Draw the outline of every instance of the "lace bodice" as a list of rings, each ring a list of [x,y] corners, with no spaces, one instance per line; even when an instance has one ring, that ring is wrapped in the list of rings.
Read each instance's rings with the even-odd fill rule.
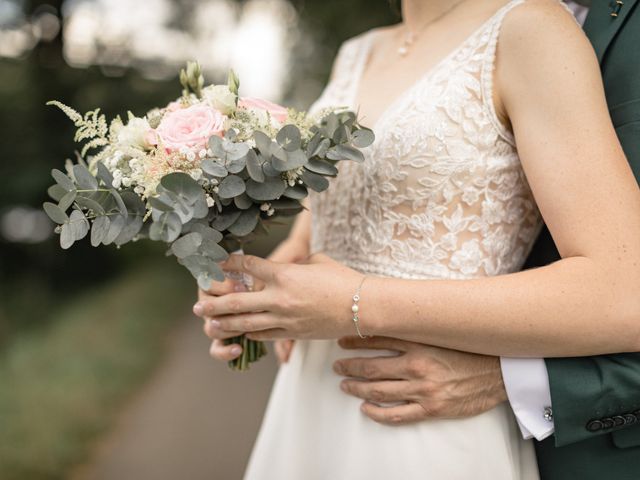
[[[312,222],[312,252],[320,251],[355,269],[368,274],[407,278],[467,278],[508,273],[520,269],[543,223],[524,175],[512,134],[499,121],[494,110],[492,94],[492,76],[499,30],[505,13],[526,0],[513,0],[500,10],[461,45],[401,95],[372,127],[376,134],[376,142],[365,150],[366,161],[362,164],[342,162],[339,176],[332,180],[329,190],[311,197]],[[375,34],[374,30],[347,41],[340,49],[334,68],[333,78],[311,110],[331,106],[348,106],[355,109],[356,90]]]

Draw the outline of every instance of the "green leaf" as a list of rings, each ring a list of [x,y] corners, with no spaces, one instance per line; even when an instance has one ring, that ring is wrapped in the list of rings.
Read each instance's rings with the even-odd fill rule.
[[[82,211],[78,210],[73,210],[70,216],[69,224],[71,227],[74,236],[74,240],[78,241],[84,238],[88,234],[90,226],[88,221]]]
[[[231,161],[240,159],[244,158],[247,154],[250,148],[246,143],[236,143],[229,141],[225,139],[223,142],[223,148],[225,149],[226,155],[227,160]],[[233,132],[233,130],[229,130],[229,132]]]
[[[94,200],[84,195],[79,195],[75,198],[75,202],[80,206],[87,209],[93,211],[97,215],[101,215],[105,213],[105,209],[101,204]]]
[[[271,202],[271,206],[276,210],[286,210],[297,209],[301,208],[300,201],[288,198],[281,199],[277,200]]]
[[[212,159],[206,159],[201,162],[201,167],[204,172],[212,176],[221,178],[226,176],[228,173],[226,167],[220,163]]]
[[[72,228],[69,223],[65,223],[61,228],[60,239],[60,245],[62,249],[68,249],[74,244],[75,240],[74,232]]]
[[[69,218],[65,212],[57,205],[50,202],[46,202],[42,205],[46,213],[52,221],[58,224],[63,224],[67,222]]]
[[[255,228],[258,222],[259,218],[259,211],[257,208],[253,208],[242,212],[241,214],[234,224],[228,228],[229,232],[237,237],[243,237],[251,233]]]
[[[261,202],[274,200],[280,197],[284,192],[287,187],[286,183],[279,177],[269,177],[262,183],[255,182],[254,180],[250,179],[246,182],[246,193],[255,201]]]
[[[66,190],[58,184],[56,184],[48,188],[47,192],[50,197],[57,202],[58,202],[64,197],[67,192],[67,190]]]
[[[242,211],[227,211],[219,215],[212,221],[211,226],[216,230],[220,232],[224,231],[235,222],[240,215]]]
[[[215,136],[210,137],[208,144],[209,148],[213,151],[213,156],[220,159],[225,159],[226,153],[223,147],[223,143],[221,137]]]
[[[171,246],[171,250],[176,257],[180,258],[184,258],[197,253],[199,248],[202,243],[203,239],[202,235],[196,232],[191,232],[177,239]]]
[[[182,230],[182,223],[177,213],[173,212],[167,212],[160,215],[159,219],[153,222],[149,231],[149,239],[156,241],[163,241],[167,243],[170,243],[176,240],[179,236]]]
[[[338,169],[331,163],[325,160],[319,159],[312,159],[305,166],[306,169],[312,172],[324,175],[334,176],[338,174]]]
[[[140,232],[143,226],[143,218],[146,213],[146,207],[140,198],[134,193],[130,191],[124,191],[121,196],[128,212],[124,227],[114,241],[115,244],[119,246],[127,243],[133,240]]]
[[[245,182],[239,177],[235,175],[229,175],[221,181],[218,187],[218,195],[222,198],[233,198],[245,192]]]
[[[344,144],[340,144],[342,145],[337,145],[327,151],[326,158],[333,160],[350,160],[358,162],[364,162],[364,155],[361,151],[354,147]]]
[[[286,153],[282,160],[280,156],[273,155],[272,159],[272,164],[275,170],[282,172],[287,171],[294,170],[303,166],[308,162],[307,156],[300,149],[290,152],[284,152],[284,149],[282,152]]]
[[[293,187],[288,187],[283,194],[283,196],[289,198],[297,200],[301,200],[308,196],[308,192],[306,188],[302,185],[296,185]]]
[[[52,176],[59,186],[63,188],[66,191],[70,191],[76,189],[74,182],[65,174],[59,170],[54,169],[50,172]]]
[[[217,262],[225,261],[229,256],[226,250],[216,243],[207,239],[203,241],[199,251],[204,255],[212,259]]]
[[[115,188],[110,188],[109,192],[114,200],[120,213],[124,214],[122,215],[127,215],[128,212],[125,204],[124,203],[120,194]]]
[[[243,194],[238,196],[234,198],[234,202],[237,208],[242,209],[240,210],[245,210],[249,208],[253,205],[253,202],[249,196],[244,193]]]
[[[309,188],[317,192],[321,192],[325,190],[329,187],[329,181],[324,177],[315,173],[311,172],[307,170],[303,170],[302,179],[305,185]]]
[[[291,152],[300,149],[301,145],[301,135],[299,130],[296,126],[292,125],[286,125],[280,129],[276,135],[276,140],[279,145],[286,151]]]
[[[256,146],[261,154],[266,158],[270,158],[272,153],[272,149],[274,145],[270,137],[269,137],[264,133],[256,129],[253,136],[256,143]]]
[[[187,174],[179,172],[166,175],[161,179],[160,184],[169,191],[184,197],[191,203],[195,202],[197,198],[202,192],[201,186]]]
[[[93,222],[91,230],[91,246],[96,247],[100,245],[107,235],[110,226],[110,222],[109,218],[105,215],[96,218]]]
[[[110,172],[102,162],[97,162],[97,178],[105,185],[109,187],[113,187],[113,177]]]
[[[208,240],[218,244],[223,238],[223,235],[218,231],[203,224],[199,223],[192,226],[191,230],[198,233],[202,236],[204,240]]]
[[[274,168],[271,161],[265,161],[262,166],[263,171],[265,176],[268,177],[276,177],[280,178],[280,176],[281,172],[280,172]]]
[[[259,157],[252,148],[247,154],[246,159],[246,167],[250,178],[257,182],[264,182],[265,177]]]
[[[173,206],[168,204],[169,203],[164,202],[157,197],[150,197],[148,200],[149,205],[153,208],[159,210],[163,212],[169,212],[174,210]]]
[[[112,243],[116,240],[123,230],[126,223],[127,219],[124,215],[120,214],[115,214],[110,217],[109,229],[103,241],[103,245],[108,245]]]
[[[375,137],[374,132],[370,129],[364,127],[354,131],[352,135],[352,142],[353,146],[360,148],[364,148],[370,146],[375,141]]]
[[[209,209],[204,191],[193,205],[193,218],[200,219],[207,217]]]
[[[242,157],[229,160],[226,165],[227,169],[229,173],[236,174],[241,172],[245,168],[246,164],[246,157],[242,155]]]
[[[92,190],[96,190],[98,187],[98,183],[97,179],[93,176],[85,166],[81,164],[77,164],[73,166],[73,173],[77,183],[81,189]]]
[[[66,193],[63,197],[59,202],[58,205],[60,209],[66,212],[68,209],[73,203],[78,193],[74,190],[71,191]]]
[[[335,144],[341,144],[347,142],[349,139],[349,132],[346,126],[345,125],[341,125],[336,128],[336,129],[333,134],[332,139]]]

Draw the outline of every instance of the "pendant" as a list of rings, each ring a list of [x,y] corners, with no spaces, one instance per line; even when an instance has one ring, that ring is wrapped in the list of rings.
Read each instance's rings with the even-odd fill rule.
[[[398,53],[401,57],[405,57],[406,56],[408,52],[408,48],[404,45],[398,48]]]

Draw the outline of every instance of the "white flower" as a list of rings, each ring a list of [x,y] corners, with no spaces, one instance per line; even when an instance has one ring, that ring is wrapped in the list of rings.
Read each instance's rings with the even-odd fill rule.
[[[137,118],[135,117],[130,119],[127,125],[122,127],[117,134],[118,142],[121,145],[134,148],[147,149],[151,146],[147,140],[149,132],[151,128],[147,120],[143,118]]]
[[[225,115],[228,115],[234,112],[236,108],[236,95],[230,91],[227,85],[210,85],[202,90],[202,94],[206,101],[213,107]]]
[[[477,239],[473,239],[464,243],[461,248],[454,253],[451,257],[450,264],[452,268],[460,271],[465,275],[469,275],[476,274],[479,269],[482,265],[484,260],[484,255]]]
[[[190,171],[189,174],[193,179],[197,181],[201,179],[203,174],[203,171],[200,169],[194,169]]]
[[[214,200],[210,195],[206,195],[206,199],[207,205],[210,209],[212,207],[215,205],[215,201]]]
[[[264,212],[268,212],[271,207],[271,204],[269,203],[264,203],[260,205],[260,210]]]
[[[207,156],[207,150],[205,149],[201,149],[198,154],[199,158],[202,159],[206,158]]]

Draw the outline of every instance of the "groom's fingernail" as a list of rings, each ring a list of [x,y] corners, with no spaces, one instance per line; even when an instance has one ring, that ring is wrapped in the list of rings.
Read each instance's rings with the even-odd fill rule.
[[[239,346],[235,346],[231,348],[231,354],[237,356],[241,354],[242,352],[242,348]]]
[[[204,308],[202,304],[200,303],[196,303],[193,308],[193,311],[196,315],[201,316],[204,312]]]
[[[237,283],[236,285],[235,283],[234,290],[236,292],[244,292],[247,290],[245,286],[246,285],[240,284],[242,283]]]

